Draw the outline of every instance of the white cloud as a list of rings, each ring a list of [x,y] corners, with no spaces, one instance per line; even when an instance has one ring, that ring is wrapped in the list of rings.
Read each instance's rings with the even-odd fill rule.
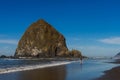
[[[98,40],[101,42],[109,44],[119,44],[120,46],[120,37],[111,37],[113,38],[109,38]]]
[[[17,45],[18,41],[19,40],[9,39],[0,39],[0,43],[3,44],[10,44]]]

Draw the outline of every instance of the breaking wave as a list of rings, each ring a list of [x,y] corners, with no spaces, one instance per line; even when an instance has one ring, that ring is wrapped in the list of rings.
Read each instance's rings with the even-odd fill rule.
[[[3,74],[8,73],[21,71],[32,70],[37,69],[50,67],[62,65],[69,64],[72,62],[68,61],[70,62],[53,62],[48,64],[44,64],[32,65],[26,66],[14,67],[8,68],[0,69],[0,74]]]

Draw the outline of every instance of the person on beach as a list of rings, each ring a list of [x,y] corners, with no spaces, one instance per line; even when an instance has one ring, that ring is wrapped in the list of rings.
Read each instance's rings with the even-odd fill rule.
[[[84,63],[82,61],[82,57],[80,57],[80,64]]]

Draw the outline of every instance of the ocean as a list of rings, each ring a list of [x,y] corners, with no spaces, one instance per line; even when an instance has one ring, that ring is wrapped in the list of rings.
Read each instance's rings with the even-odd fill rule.
[[[80,64],[80,61],[60,61],[50,60],[52,61],[47,60],[43,60],[33,59],[34,60],[26,59],[0,59],[0,80],[93,80],[103,75],[104,74],[103,71],[105,71],[117,66],[119,66],[119,64],[117,64],[108,63],[108,62],[112,61],[108,59],[98,60],[91,60],[93,59],[85,60],[84,59],[83,64]]]

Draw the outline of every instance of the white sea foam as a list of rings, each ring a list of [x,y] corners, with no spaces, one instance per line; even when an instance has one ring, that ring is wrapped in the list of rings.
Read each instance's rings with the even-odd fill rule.
[[[56,66],[68,64],[72,63],[74,61],[70,61],[68,62],[54,62],[47,64],[42,64],[36,65],[26,66],[14,67],[10,68],[0,69],[0,74],[2,74],[14,72],[23,71],[30,70],[43,68]]]

